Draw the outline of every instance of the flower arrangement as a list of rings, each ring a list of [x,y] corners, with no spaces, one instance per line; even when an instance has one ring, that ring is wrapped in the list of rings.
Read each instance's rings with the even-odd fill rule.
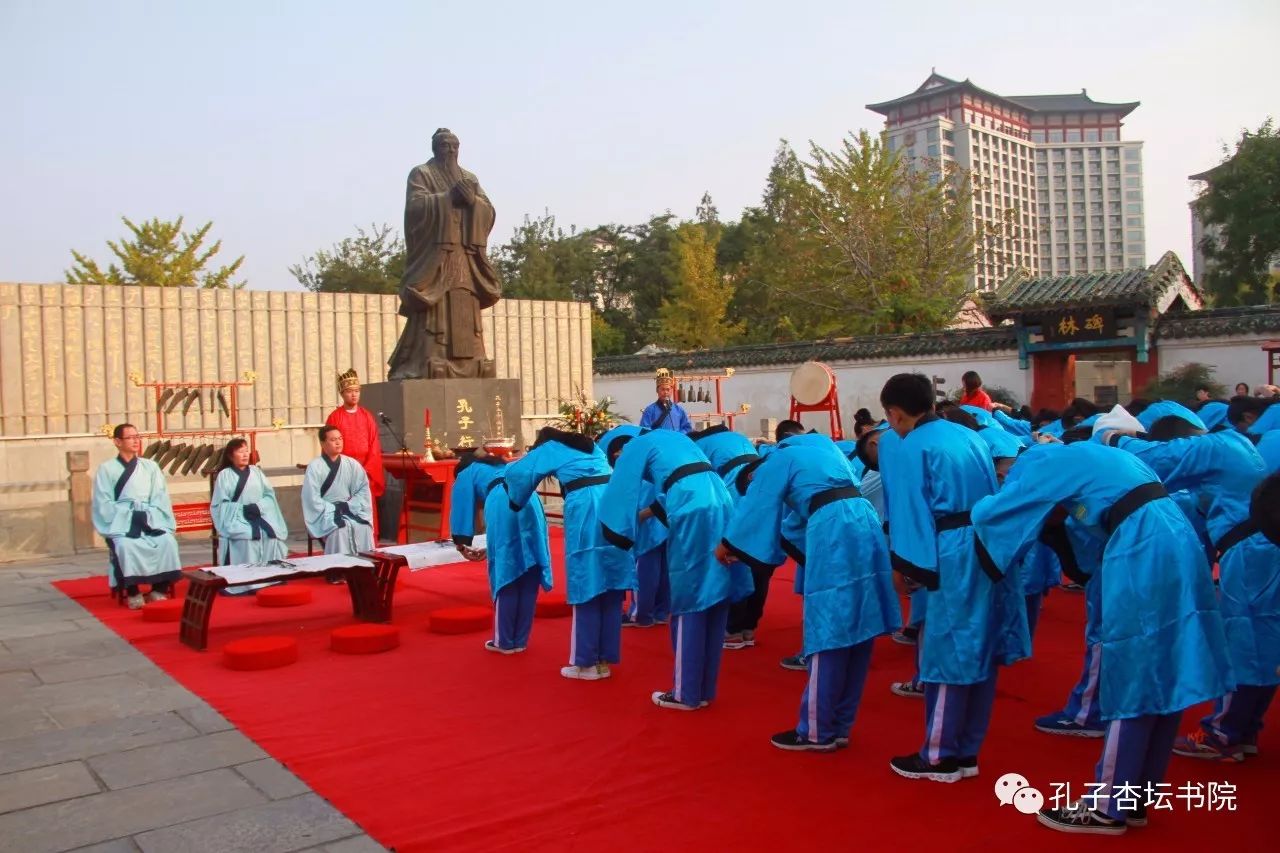
[[[578,390],[573,398],[561,402],[558,408],[558,416],[550,425],[562,430],[580,433],[595,439],[619,423],[630,420],[610,410],[615,401],[610,396],[598,401],[589,399],[582,390]]]

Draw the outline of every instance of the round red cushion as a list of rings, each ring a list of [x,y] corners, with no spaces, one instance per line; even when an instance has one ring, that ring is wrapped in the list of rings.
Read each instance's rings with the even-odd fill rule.
[[[278,585],[258,590],[255,594],[257,604],[266,607],[288,607],[308,604],[313,600],[312,592],[308,587],[297,585]]]
[[[284,666],[295,662],[298,658],[299,654],[297,641],[292,637],[278,636],[264,636],[247,638],[231,642],[223,647],[223,662],[229,668],[236,670],[263,670]]]
[[[563,594],[540,594],[535,603],[535,616],[543,618],[557,618],[570,616],[572,612],[572,606],[568,604]]]
[[[478,606],[461,607],[440,609],[430,613],[428,627],[431,632],[443,634],[462,634],[491,629],[493,625],[494,612],[491,608]]]
[[[330,647],[333,651],[346,654],[371,654],[387,651],[398,647],[400,643],[400,633],[398,628],[392,625],[369,623],[358,623],[334,629],[330,634]]]
[[[180,621],[183,608],[183,600],[171,598],[147,603],[141,610],[143,620],[151,622],[175,622]]]

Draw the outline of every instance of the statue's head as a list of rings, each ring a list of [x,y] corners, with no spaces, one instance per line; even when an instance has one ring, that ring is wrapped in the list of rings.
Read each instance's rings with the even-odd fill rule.
[[[447,128],[440,128],[432,135],[432,151],[434,157],[453,160],[457,159],[459,144],[458,137]]]

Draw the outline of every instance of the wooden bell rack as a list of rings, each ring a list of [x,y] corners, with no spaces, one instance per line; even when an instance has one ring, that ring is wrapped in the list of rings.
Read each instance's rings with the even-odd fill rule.
[[[708,402],[714,402],[714,412],[689,414],[691,422],[700,422],[723,421],[732,431],[736,417],[745,414],[749,411],[749,404],[743,403],[738,410],[730,412],[724,411],[722,383],[735,375],[735,368],[725,368],[722,374],[695,374],[674,376],[675,386],[672,398],[678,403],[697,402],[684,399],[681,392],[685,382],[703,384],[714,383],[714,399]]]

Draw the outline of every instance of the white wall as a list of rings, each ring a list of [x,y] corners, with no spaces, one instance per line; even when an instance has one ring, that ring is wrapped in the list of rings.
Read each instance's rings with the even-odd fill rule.
[[[1263,334],[1249,337],[1221,338],[1199,338],[1183,340],[1161,340],[1158,344],[1160,372],[1164,373],[1189,362],[1196,362],[1213,366],[1217,381],[1227,386],[1228,393],[1232,393],[1235,383],[1244,382],[1252,389],[1267,382],[1267,355],[1260,347],[1269,339]]]
[[[864,407],[880,418],[879,393],[885,381],[895,373],[915,371],[945,378],[947,392],[959,387],[961,374],[970,369],[979,371],[986,385],[1006,387],[1023,402],[1030,400],[1031,370],[1018,369],[1016,351],[993,354],[964,354],[944,359],[938,357],[828,363],[836,373],[843,426],[851,437],[854,412]],[[722,383],[725,409],[733,411],[744,401],[752,406],[749,413],[736,419],[736,431],[754,437],[760,435],[760,420],[766,418],[782,419],[788,417],[790,400],[789,382],[792,371],[798,366],[793,364],[738,369],[733,377]],[[593,382],[597,398],[612,397],[616,402],[614,410],[637,422],[644,407],[655,399],[652,373],[619,375],[594,375]],[[828,432],[828,418],[825,413],[815,412],[802,415],[804,424],[824,433]],[[709,412],[713,407],[707,404],[685,403],[690,415]],[[711,375],[719,371],[709,369],[701,372]]]

